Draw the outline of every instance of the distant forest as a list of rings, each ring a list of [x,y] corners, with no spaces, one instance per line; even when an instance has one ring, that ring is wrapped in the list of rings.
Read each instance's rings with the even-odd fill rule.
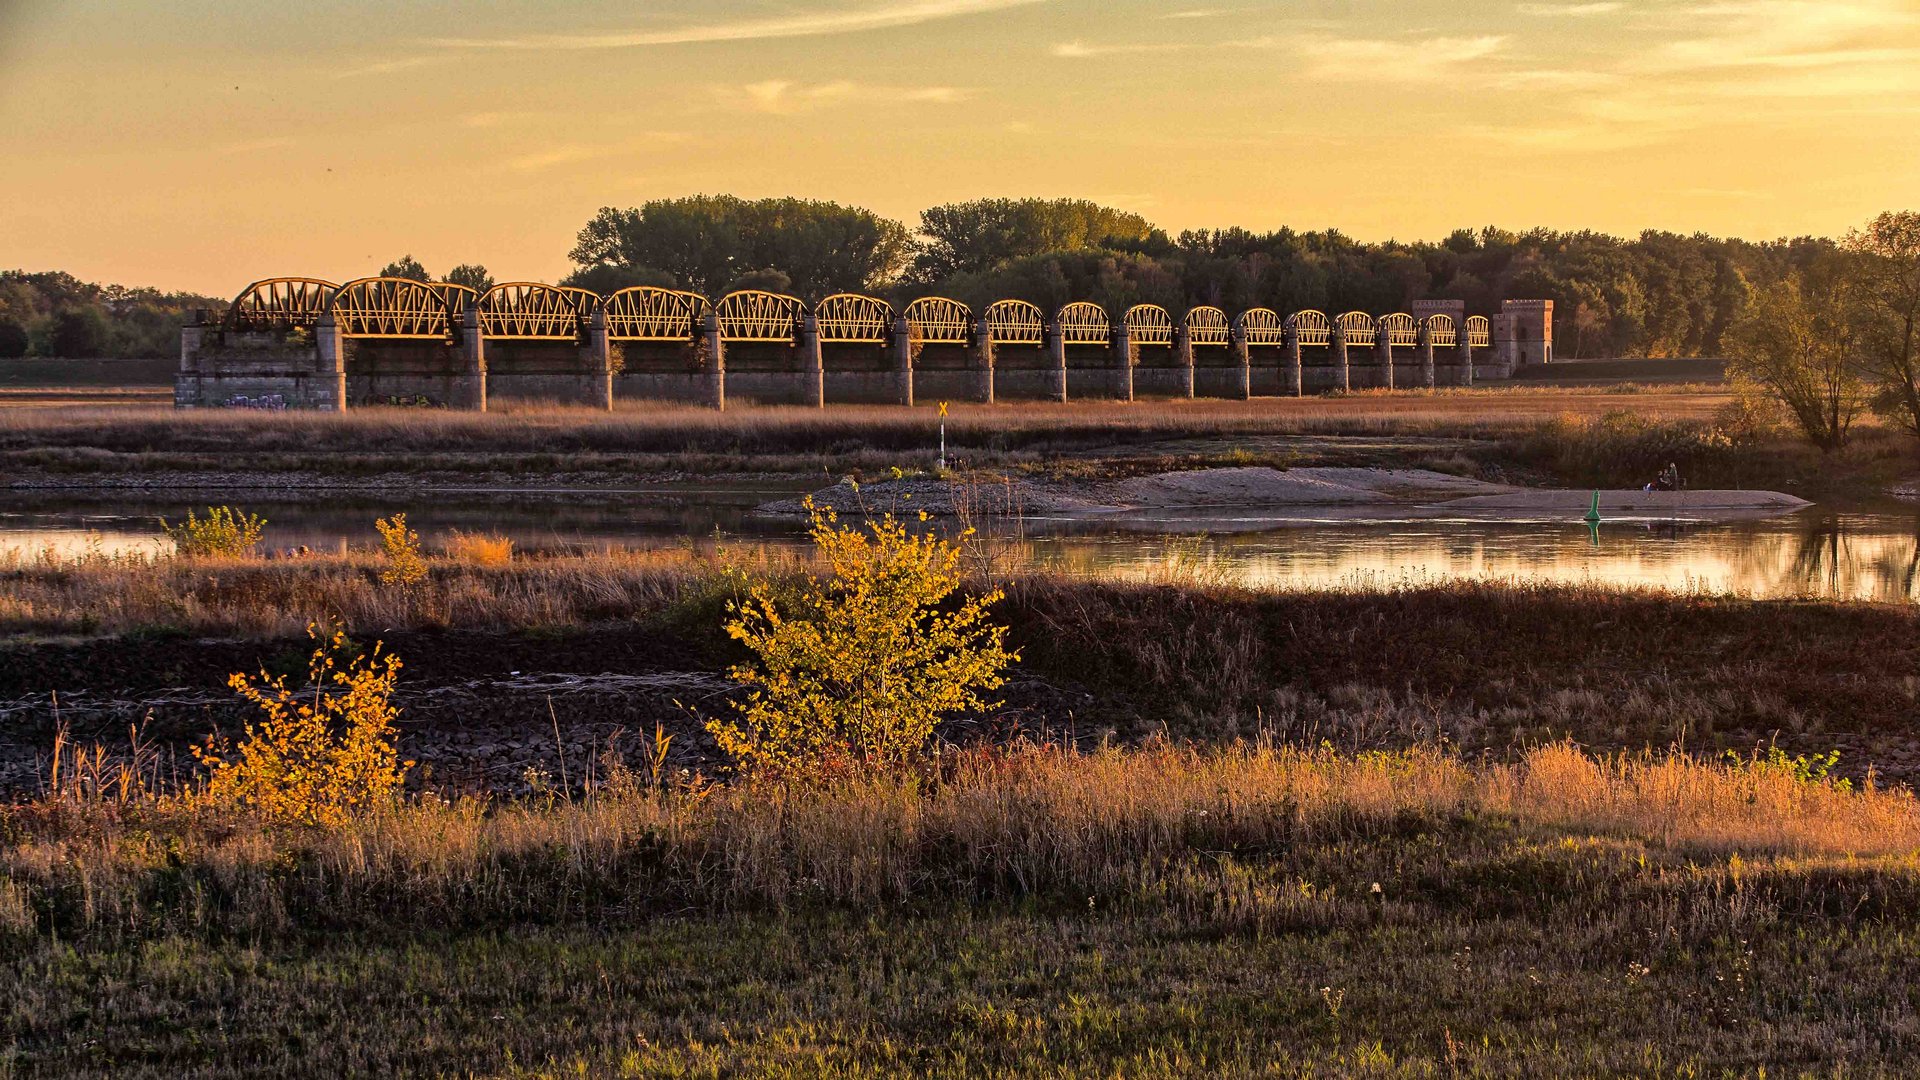
[[[1555,300],[1556,353],[1564,358],[1717,356],[1752,289],[1797,273],[1836,245],[1830,238],[1801,238],[1764,243],[1650,231],[1630,240],[1592,232],[1458,230],[1440,242],[1362,243],[1334,231],[1257,233],[1239,228],[1166,233],[1139,215],[1079,200],[991,199],[941,205],[922,212],[916,229],[857,207],[807,200],[694,196],[601,210],[581,229],[570,255],[577,268],[564,282],[606,293],[629,285],[664,285],[715,295],[743,287],[789,292],[813,301],[832,292],[870,292],[899,302],[920,295],[947,295],[976,306],[1001,298],[1027,299],[1050,310],[1071,300],[1090,299],[1117,313],[1133,303],[1157,303],[1175,312],[1206,303],[1234,312],[1254,307],[1387,313],[1428,297],[1462,299],[1473,312],[1492,313],[1505,297]],[[64,273],[0,272],[0,355],[168,357],[177,351],[177,328],[190,308],[222,308],[226,299],[83,283]],[[446,276],[483,288],[493,280],[485,267],[466,263]],[[387,273],[427,278],[427,269],[408,256],[386,267]]]

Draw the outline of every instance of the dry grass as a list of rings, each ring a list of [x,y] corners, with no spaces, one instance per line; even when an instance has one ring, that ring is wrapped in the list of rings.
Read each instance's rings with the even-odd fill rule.
[[[489,413],[371,408],[341,414],[135,408],[20,408],[0,412],[0,451],[86,446],[116,453],[175,452],[435,453],[480,451],[554,454],[718,451],[805,452],[855,440],[877,449],[924,447],[935,410],[926,407],[836,405],[824,410],[785,406],[740,407],[721,413],[690,406],[636,403],[610,413],[555,406],[505,406]],[[1120,402],[953,404],[948,423],[949,438],[956,447],[1046,445],[1083,440],[1125,441],[1277,433],[1430,433],[1441,430],[1510,433],[1563,415],[1597,416],[1622,408],[1623,397],[1593,388],[1509,386],[1432,391],[1363,391],[1332,397]],[[1662,388],[1632,395],[1633,411],[1657,419],[1705,419],[1729,398],[1713,387]]]
[[[1248,747],[1087,752],[1030,745],[954,752],[934,779],[845,781],[818,788],[678,782],[656,787],[607,762],[608,777],[581,802],[446,803],[429,796],[347,830],[279,833],[167,804],[59,797],[13,809],[0,822],[0,905],[12,933],[282,932],[294,926],[471,925],[670,903],[739,908],[924,904],[964,897],[1104,898],[1127,905],[1210,880],[1209,895],[1232,884],[1213,853],[1254,865],[1296,848],[1321,848],[1460,821],[1503,822],[1544,835],[1609,836],[1739,870],[1724,859],[1889,861],[1911,872],[1920,853],[1920,805],[1907,790],[1854,790],[1762,763],[1705,763],[1678,756],[1591,757],[1567,744],[1537,749],[1513,764],[1474,765],[1432,750],[1342,756],[1330,752]],[[1301,900],[1274,893],[1261,900],[1278,918]]]
[[[454,561],[481,567],[496,568],[507,566],[512,562],[514,545],[511,538],[495,533],[471,533],[456,529],[450,533],[445,543],[445,554]]]

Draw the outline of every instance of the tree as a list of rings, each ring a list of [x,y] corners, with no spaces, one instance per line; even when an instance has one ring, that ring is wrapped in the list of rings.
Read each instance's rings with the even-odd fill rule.
[[[730,196],[696,196],[652,201],[631,209],[604,208],[584,226],[570,255],[583,275],[605,267],[628,272],[665,271],[677,286],[713,295],[750,270],[771,269],[787,275],[795,291],[812,298],[838,291],[875,291],[899,275],[909,255],[909,237],[904,226],[866,210],[825,202],[787,198],[749,201]]]
[[[963,273],[982,273],[1024,256],[1094,249],[1130,250],[1129,245],[1149,245],[1157,236],[1163,245],[1170,246],[1146,218],[1081,199],[984,199],[932,207],[921,213],[920,232],[925,236],[914,262],[915,277],[928,282]]]
[[[471,288],[476,293],[484,293],[496,283],[485,267],[477,264],[460,264],[449,271],[445,278],[446,282]]]
[[[105,318],[97,307],[89,306],[64,308],[55,314],[50,329],[50,346],[54,356],[65,358],[87,358],[100,356],[107,341],[108,332]]]
[[[1862,358],[1867,376],[1874,384],[1876,409],[1915,435],[1920,435],[1920,213],[1906,211],[1881,213],[1863,230],[1851,231],[1842,245],[1852,258],[1852,270],[1859,275],[1865,325],[1862,343]]]
[[[25,324],[19,320],[10,316],[0,316],[0,359],[10,359],[24,357],[27,353],[30,342],[29,332]]]
[[[379,276],[399,278],[429,283],[433,279],[424,266],[408,253],[396,261],[388,264],[380,270]]]
[[[560,285],[586,289],[604,297],[626,288],[644,286],[674,288],[677,282],[672,274],[649,267],[629,267],[599,264],[575,270],[560,281]]]
[[[1861,304],[1859,280],[1844,257],[1835,256],[1821,261],[1803,274],[1784,278],[1755,290],[1746,312],[1729,328],[1729,340],[1734,352],[1728,368],[1737,383],[1764,388],[1784,405],[1809,441],[1827,453],[1842,447],[1867,398],[1860,370]]]

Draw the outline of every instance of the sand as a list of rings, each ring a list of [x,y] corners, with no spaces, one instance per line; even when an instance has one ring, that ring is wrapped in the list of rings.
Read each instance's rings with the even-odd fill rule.
[[[1591,506],[1592,490],[1525,489],[1425,470],[1321,467],[1282,470],[1265,467],[1235,467],[1172,472],[1115,481],[1004,481],[967,485],[932,479],[889,480],[860,485],[844,482],[814,493],[814,503],[846,513],[1010,514],[1080,515],[1191,508],[1377,507],[1471,513],[1490,517],[1547,512],[1579,517]],[[1810,504],[1793,496],[1773,491],[1721,490],[1654,492],[1600,491],[1601,514],[1687,515],[1725,511],[1790,511]],[[760,507],[767,514],[804,513],[801,500],[787,499]]]

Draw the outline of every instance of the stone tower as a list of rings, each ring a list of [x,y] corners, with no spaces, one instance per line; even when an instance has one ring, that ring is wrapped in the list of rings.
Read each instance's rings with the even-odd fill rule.
[[[1504,300],[1500,314],[1491,321],[1497,363],[1509,373],[1527,365],[1552,363],[1553,304],[1552,300]]]

